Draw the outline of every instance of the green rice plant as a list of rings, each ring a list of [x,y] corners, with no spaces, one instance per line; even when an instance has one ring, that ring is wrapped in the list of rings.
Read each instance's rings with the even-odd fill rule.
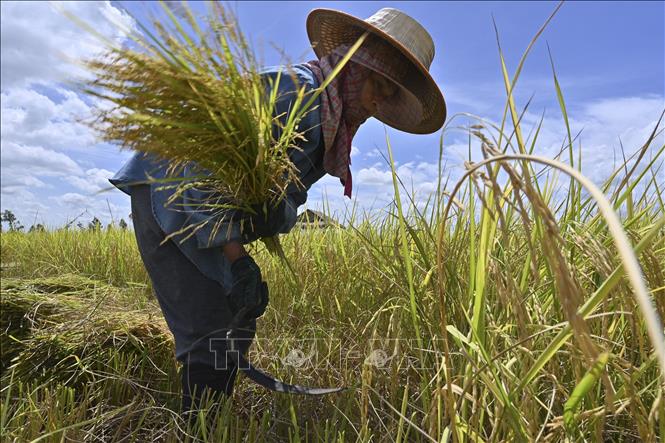
[[[107,229],[102,231],[78,230],[62,228],[40,232],[33,232],[28,235],[12,232],[4,232],[1,237],[2,247],[0,254],[3,265],[2,274],[3,278],[19,276],[23,278],[41,278],[41,284],[54,287],[48,290],[58,292],[57,286],[66,291],[80,292],[82,288],[98,285],[100,282],[123,288],[132,296],[135,289],[143,290],[145,295],[150,294],[150,281],[143,267],[140,256],[136,255],[135,239],[133,231],[117,229]],[[146,297],[140,297],[134,301],[144,301]],[[47,282],[44,277],[54,278]]]

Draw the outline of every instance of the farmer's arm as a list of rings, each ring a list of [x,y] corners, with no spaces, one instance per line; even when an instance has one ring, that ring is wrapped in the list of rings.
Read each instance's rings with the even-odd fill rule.
[[[222,247],[224,255],[228,262],[231,263],[235,262],[240,257],[249,255],[242,244],[237,241],[232,241],[227,243]]]
[[[296,140],[297,149],[290,149],[288,154],[293,164],[298,171],[299,183],[294,181],[289,184],[286,191],[287,195],[280,211],[281,223],[274,233],[287,233],[295,226],[297,218],[297,208],[306,202],[308,191],[312,185],[324,175],[323,164],[323,152],[320,113],[320,97],[312,105],[304,114],[297,127],[303,136]],[[298,67],[297,72],[298,81],[294,83],[294,78],[285,74],[280,81],[280,94],[275,105],[275,115],[284,125],[295,105],[298,90],[304,85],[306,97],[314,93],[318,84],[311,71]],[[274,125],[275,137],[279,137],[281,125]],[[308,102],[307,98],[302,102]]]

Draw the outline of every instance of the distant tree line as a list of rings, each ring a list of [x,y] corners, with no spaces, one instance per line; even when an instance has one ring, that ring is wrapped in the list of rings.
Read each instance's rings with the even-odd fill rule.
[[[8,223],[8,231],[20,231],[24,229],[23,225],[21,224],[13,213],[13,212],[9,210],[4,210],[0,216],[0,228],[2,225],[2,223]]]
[[[4,230],[6,222],[8,232],[20,232],[25,229],[16,216],[11,210],[5,210],[0,215],[0,231]],[[104,228],[103,223],[96,217],[95,217],[86,225],[80,221],[75,225],[79,230],[100,231]],[[42,232],[46,230],[45,225],[38,223],[30,226],[28,230],[29,233],[36,232]],[[127,222],[122,217],[118,223],[117,227],[122,230],[126,230],[128,226]],[[116,225],[113,223],[109,223],[106,227],[107,230],[112,229]],[[64,229],[69,229],[72,223],[72,221],[64,226]]]

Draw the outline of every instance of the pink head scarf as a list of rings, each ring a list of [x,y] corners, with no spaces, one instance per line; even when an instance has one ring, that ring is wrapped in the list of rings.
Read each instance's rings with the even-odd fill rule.
[[[320,95],[321,103],[320,111],[322,131],[325,149],[323,165],[327,173],[339,178],[344,187],[344,195],[350,198],[352,189],[351,158],[351,146],[352,140],[360,125],[371,116],[362,106],[360,100],[363,85],[371,72],[368,68],[353,61],[368,60],[372,58],[367,49],[360,47],[340,73],[326,88]],[[320,85],[326,79],[348,51],[348,47],[340,47],[328,55],[323,57],[319,60],[310,61],[306,63],[316,76]]]

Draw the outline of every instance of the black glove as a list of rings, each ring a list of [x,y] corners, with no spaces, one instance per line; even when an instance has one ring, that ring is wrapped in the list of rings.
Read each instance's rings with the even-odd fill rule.
[[[269,203],[251,205],[257,214],[249,214],[245,223],[245,229],[249,229],[253,235],[252,237],[260,238],[261,237],[271,237],[278,234],[281,227],[284,223],[286,204],[286,198],[274,207]]]
[[[229,296],[229,302],[235,315],[242,310],[246,311],[245,318],[249,320],[260,317],[264,313],[269,301],[268,290],[267,284],[263,281],[260,269],[251,256],[247,255],[239,258],[231,264],[231,272],[233,280],[232,287]]]

